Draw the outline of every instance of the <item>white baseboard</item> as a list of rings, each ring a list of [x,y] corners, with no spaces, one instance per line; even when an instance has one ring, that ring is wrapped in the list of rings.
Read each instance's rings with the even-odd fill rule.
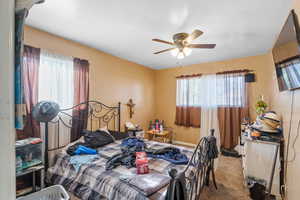
[[[179,141],[173,140],[172,143],[175,144],[187,146],[192,147],[196,147],[196,144],[190,143]]]

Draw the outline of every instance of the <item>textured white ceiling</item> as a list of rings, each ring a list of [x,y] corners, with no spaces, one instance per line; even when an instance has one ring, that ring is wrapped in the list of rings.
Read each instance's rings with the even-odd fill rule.
[[[285,21],[291,6],[291,0],[174,0],[57,0],[47,0],[42,4],[34,6],[31,10],[26,23],[31,26],[54,34],[95,48],[108,53],[152,68],[157,69],[208,62],[262,54],[271,49]],[[205,33],[193,43],[217,43],[216,49],[194,49],[191,55],[181,60],[171,56],[169,52],[157,55],[151,53],[170,47],[168,45],[152,42],[151,38],[158,38],[171,41],[172,35],[179,32],[190,32],[196,28],[201,30]]]

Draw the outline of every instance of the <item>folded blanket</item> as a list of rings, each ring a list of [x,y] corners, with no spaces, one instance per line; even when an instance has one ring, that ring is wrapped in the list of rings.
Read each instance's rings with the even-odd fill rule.
[[[98,155],[75,155],[70,157],[70,162],[73,166],[74,167],[76,172],[77,172],[81,169],[79,168],[84,164],[89,164],[97,158],[98,158]]]
[[[124,176],[120,177],[121,180],[125,182],[132,187],[141,193],[145,196],[149,196],[158,191],[165,186],[170,183],[170,178],[169,176],[157,173],[150,173],[148,174],[138,175],[134,175]]]

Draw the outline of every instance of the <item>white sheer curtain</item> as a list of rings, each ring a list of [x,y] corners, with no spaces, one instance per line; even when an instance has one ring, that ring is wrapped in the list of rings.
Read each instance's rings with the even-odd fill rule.
[[[200,104],[199,88],[199,83],[201,78],[200,76],[198,77],[194,77],[181,79],[177,79],[177,90],[176,94],[177,96],[176,101],[176,105],[179,106],[199,106]]]
[[[216,130],[214,134],[217,140],[217,144],[219,151],[220,149],[220,135],[218,118],[217,91],[217,77],[214,73],[214,75],[206,75],[202,76],[199,82],[198,87],[198,94],[200,98],[201,110],[201,124],[200,133],[201,137],[205,137],[209,135],[211,129],[212,129]],[[216,169],[218,165],[218,159],[216,159],[215,164]]]
[[[244,107],[247,102],[245,91],[246,91],[245,77],[244,73],[227,73],[225,74],[218,74],[217,77],[217,103],[219,107]]]
[[[38,101],[53,101],[58,103],[61,108],[68,108],[73,106],[74,96],[74,81],[73,62],[73,58],[54,54],[45,50],[41,50],[40,58],[39,77]],[[57,124],[53,124],[49,123],[49,149],[64,145],[67,145],[70,141],[70,129],[61,124],[59,128]],[[50,153],[49,158],[50,162],[53,155]],[[41,127],[42,134],[43,136],[44,127]],[[59,145],[58,142],[58,129],[60,133],[59,136]],[[68,114],[72,114],[71,112]]]
[[[46,100],[54,101],[58,103],[61,108],[67,108],[73,106],[74,96],[74,75],[73,62],[73,58],[59,55],[51,53],[45,50],[41,50],[40,60],[39,75],[39,92],[38,90],[39,97],[39,101]]]

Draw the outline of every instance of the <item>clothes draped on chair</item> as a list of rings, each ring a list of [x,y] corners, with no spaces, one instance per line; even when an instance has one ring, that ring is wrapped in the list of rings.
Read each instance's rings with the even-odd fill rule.
[[[78,58],[74,58],[73,63],[74,61],[74,105],[76,105],[80,103],[85,102],[89,100],[89,63],[87,60],[83,60]],[[79,106],[74,109],[72,115],[74,116],[73,119],[71,133],[71,141],[74,141],[78,139],[82,134],[81,135],[82,130],[87,128],[88,121],[88,108],[86,104],[81,105],[83,106]]]
[[[249,115],[248,100],[247,89],[247,85],[245,81],[245,72],[241,71],[237,71],[235,72],[221,73],[217,74],[217,78],[218,88],[221,94],[218,98],[218,115],[220,131],[221,139],[221,147],[227,149],[233,149],[238,143],[238,138],[241,132],[241,123],[243,119]]]
[[[181,126],[190,127],[194,127],[199,128],[201,120],[200,117],[201,110],[199,102],[199,97],[195,91],[199,90],[198,89],[200,78],[201,75],[190,76],[189,77],[183,76],[177,77],[177,84],[176,113],[175,124]]]

